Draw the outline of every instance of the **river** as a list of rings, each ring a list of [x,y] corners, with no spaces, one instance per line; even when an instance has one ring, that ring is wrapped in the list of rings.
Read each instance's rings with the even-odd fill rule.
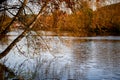
[[[32,37],[23,38],[10,52],[6,57],[0,61],[5,63],[4,64],[13,70],[16,74],[21,76],[25,78],[26,80],[31,78],[33,80],[120,80],[120,37],[118,36],[107,36],[87,37],[74,37],[60,36],[62,37],[54,36],[40,36],[42,37],[37,36],[37,38],[35,37],[30,38]],[[1,43],[0,47],[1,47],[0,51],[4,50],[7,45],[12,41],[15,36],[9,36],[9,39],[8,44],[3,44]]]

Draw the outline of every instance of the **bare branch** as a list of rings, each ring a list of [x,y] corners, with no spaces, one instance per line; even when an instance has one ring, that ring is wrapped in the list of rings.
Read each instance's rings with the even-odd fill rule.
[[[48,2],[48,0],[42,7],[40,11],[39,12],[39,13],[35,19],[34,18],[34,22],[33,20],[27,27],[26,25],[26,29],[13,41],[1,54],[0,52],[0,59],[7,55],[10,51],[16,44],[18,42],[24,37],[27,35],[27,34],[32,28],[35,24],[35,23],[39,18],[40,17],[42,12],[46,6]]]
[[[10,27],[16,19],[20,14],[24,8],[28,1],[29,0],[24,0],[23,4],[22,5],[17,13],[8,26],[3,30],[2,30],[0,34],[6,34],[9,30]]]

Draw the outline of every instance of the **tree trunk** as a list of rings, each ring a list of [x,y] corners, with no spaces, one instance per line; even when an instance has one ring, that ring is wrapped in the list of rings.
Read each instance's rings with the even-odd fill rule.
[[[31,30],[35,23],[40,17],[43,10],[46,6],[47,3],[43,5],[37,16],[26,28],[13,42],[1,53],[0,54],[0,59],[6,56],[10,51],[16,44],[18,42],[24,37],[25,37],[30,30]]]
[[[26,5],[28,1],[29,0],[24,0],[24,3],[23,1],[22,5],[17,13],[10,23],[8,24],[4,30],[2,30],[0,34],[4,35],[5,34],[9,32],[10,28],[10,27],[13,23],[23,10]]]

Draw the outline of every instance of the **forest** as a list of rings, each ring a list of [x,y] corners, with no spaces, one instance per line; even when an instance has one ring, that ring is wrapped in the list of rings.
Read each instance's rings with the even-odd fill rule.
[[[107,35],[119,35],[120,33],[120,16],[119,11],[120,3],[113,4],[102,7],[99,8],[93,11],[90,7],[90,3],[89,5],[88,2],[82,2],[82,5],[83,7],[77,10],[72,13],[69,14],[68,12],[58,9],[55,11],[51,13],[46,13],[46,14],[41,16],[38,21],[37,21],[32,29],[33,31],[37,31],[41,30],[46,31],[52,31],[56,33],[55,35],[63,35],[67,32],[69,36],[90,36]],[[26,24],[30,23],[32,19],[38,15],[34,14],[23,14],[19,19],[19,20],[14,21],[14,24],[12,24],[10,29],[13,30],[16,28],[25,28],[25,27],[22,23],[26,21],[28,21],[24,24]],[[5,14],[3,15],[1,15],[1,22],[4,17],[4,19],[3,23],[0,24],[1,26],[1,32],[7,24],[12,20],[12,18]],[[20,26],[16,26],[17,23]]]
[[[43,42],[49,51],[49,48],[46,44],[45,39],[44,41],[43,36],[55,36],[62,37],[60,36],[77,37],[87,37],[106,36],[120,36],[120,16],[119,12],[120,4],[119,0],[1,0],[0,3],[0,46],[6,45],[5,46],[5,48],[0,50],[0,78],[1,80],[5,80],[5,77],[4,72],[6,71],[13,75],[14,76],[18,75],[14,73],[14,70],[12,70],[7,66],[3,64],[5,63],[1,63],[2,59],[6,58],[6,56],[10,54],[10,50],[11,51],[16,47],[17,49],[20,53],[20,55],[23,55],[22,49],[16,45],[24,39],[28,40],[26,44],[27,44],[27,47],[31,47],[31,45],[35,52],[39,51],[40,50],[36,48],[41,48],[41,43],[42,45]],[[18,34],[14,33],[16,37],[11,40],[7,37],[9,37],[12,35],[8,35],[13,32],[18,32],[20,31],[22,32]],[[42,31],[47,32],[51,32],[55,34],[50,34],[44,35],[41,33]],[[38,44],[39,40],[41,40],[39,44],[40,44],[39,46]],[[40,39],[39,39],[35,36],[39,36]],[[19,74],[17,77],[21,80],[23,80],[19,78]],[[9,44],[3,44],[6,43],[9,42]],[[30,54],[25,53],[28,55]],[[35,55],[34,52],[33,55]]]

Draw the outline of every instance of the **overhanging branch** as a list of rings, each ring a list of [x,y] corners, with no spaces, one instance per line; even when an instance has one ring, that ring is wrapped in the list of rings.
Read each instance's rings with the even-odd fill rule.
[[[35,19],[27,26],[26,25],[26,29],[13,41],[1,54],[0,52],[0,59],[1,59],[7,55],[10,51],[17,43],[18,42],[24,37],[27,35],[27,34],[35,24],[35,23],[40,17],[42,12],[45,8],[48,2],[48,0],[42,7]]]
[[[28,1],[29,0],[24,0],[23,4],[22,5],[17,13],[10,23],[9,22],[8,26],[5,26],[7,27],[3,30],[2,30],[0,34],[4,34],[3,35],[7,33],[9,31],[10,27],[16,19],[20,14],[26,5]]]

